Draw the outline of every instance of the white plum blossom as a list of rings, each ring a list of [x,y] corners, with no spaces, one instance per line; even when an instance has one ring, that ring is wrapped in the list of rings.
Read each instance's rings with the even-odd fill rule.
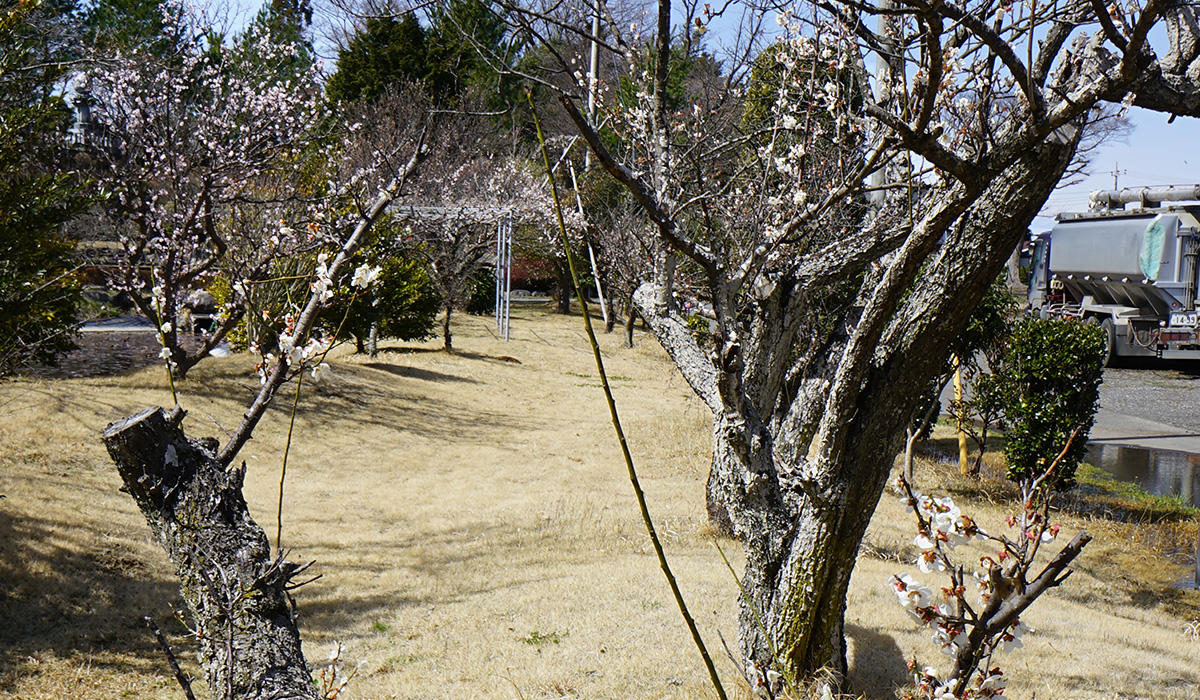
[[[999,648],[1005,652],[1009,652],[1015,649],[1023,647],[1023,642],[1021,638],[1029,629],[1023,622],[1018,619],[1013,622],[1005,633],[1001,636]]]
[[[353,276],[351,284],[355,287],[365,289],[374,284],[379,277],[382,269],[380,266],[372,266],[365,264],[358,266]]]
[[[923,586],[908,574],[901,574],[892,577],[891,584],[902,607],[912,616],[921,619],[921,614],[917,611],[930,607],[933,601],[933,591],[927,587]]]
[[[303,359],[304,355],[304,351],[303,347],[294,345],[294,339],[288,335],[281,335],[279,338],[279,345],[281,354],[287,361],[289,365],[294,365],[300,363]]]
[[[900,500],[905,506],[908,513],[916,512],[933,527],[932,532],[920,531],[913,543],[923,550],[932,550],[938,542],[943,542],[953,549],[973,538],[986,539],[986,533],[979,529],[972,519],[962,514],[959,508],[950,497],[934,498],[913,490],[911,498],[901,487],[898,482],[893,484],[893,489],[904,493]]]
[[[932,517],[934,525],[941,534],[953,531],[958,523],[961,513],[950,497],[929,499],[926,503],[928,508],[927,515]]]
[[[271,371],[278,362],[278,358],[272,353],[268,353],[262,357],[262,360],[257,364],[255,368],[260,380],[260,385],[265,385]]]
[[[783,677],[781,673],[773,669],[768,669],[765,675],[768,687],[771,689],[771,692],[777,694],[781,688]]]
[[[940,650],[944,655],[953,656],[968,643],[968,638],[964,627],[960,625],[938,625],[932,637],[933,642],[939,646]]]
[[[314,272],[316,279],[310,285],[310,289],[317,296],[319,303],[324,303],[331,299],[334,295],[333,288],[333,282],[330,276],[327,261],[328,257],[328,253],[322,253],[318,255],[317,265]]]
[[[939,572],[947,570],[941,558],[936,551],[926,551],[919,555],[916,562],[921,572],[927,574],[935,571]]]
[[[993,697],[1001,695],[1006,687],[1006,682],[1002,674],[999,669],[992,669],[987,676],[982,679],[978,688],[978,697]]]
[[[1023,647],[1023,643],[1020,638],[1009,634],[1002,636],[999,649],[1004,652],[1010,652],[1015,649]]]
[[[983,571],[975,571],[972,575],[976,583],[976,592],[982,602],[985,603],[990,599],[992,592],[992,585],[989,577],[987,573]]]

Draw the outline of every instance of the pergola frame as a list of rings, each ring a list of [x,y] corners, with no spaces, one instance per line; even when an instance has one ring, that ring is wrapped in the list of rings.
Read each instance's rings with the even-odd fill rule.
[[[409,218],[424,219],[466,218],[478,223],[494,222],[496,226],[496,245],[494,261],[495,293],[495,309],[494,314],[497,331],[505,341],[509,340],[511,297],[513,230],[513,214],[511,209],[472,206],[452,207],[406,205],[392,205],[392,209],[405,213]]]

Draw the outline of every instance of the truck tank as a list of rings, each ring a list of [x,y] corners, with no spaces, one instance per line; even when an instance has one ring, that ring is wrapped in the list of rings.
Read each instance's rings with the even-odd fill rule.
[[[1084,213],[1060,214],[1052,230],[1035,237],[1030,279],[1030,308],[1045,317],[1072,317],[1102,326],[1108,335],[1110,356],[1153,356],[1171,359],[1200,359],[1200,335],[1197,331],[1197,254],[1200,250],[1200,204],[1166,205],[1162,202],[1196,198],[1200,193],[1200,187],[1093,193],[1093,200],[1102,206]],[[1112,208],[1130,202],[1147,205],[1133,210]]]
[[[1181,217],[1174,212],[1116,218],[1080,218],[1060,221],[1052,230],[1049,263],[1053,280],[1058,280],[1078,298],[1090,295],[1095,303],[1153,309],[1159,315],[1195,307],[1195,255],[1187,256],[1191,235],[1180,236]]]

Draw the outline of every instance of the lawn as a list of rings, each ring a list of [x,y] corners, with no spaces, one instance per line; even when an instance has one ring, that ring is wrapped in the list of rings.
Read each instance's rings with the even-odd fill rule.
[[[321,578],[295,591],[308,658],[318,666],[340,642],[345,661],[362,665],[343,698],[714,698],[649,546],[610,424],[580,321],[521,306],[514,313],[511,342],[496,338],[489,318],[462,317],[455,327],[456,354],[439,352],[437,344],[386,344],[377,359],[335,353],[332,376],[301,392],[283,502],[282,545]],[[172,572],[112,467],[97,436],[105,424],[170,398],[162,368],[147,368],[114,378],[11,381],[0,385],[0,693],[2,698],[182,698],[141,618],[155,617],[194,676],[193,645],[172,611],[181,607]],[[1186,557],[1145,542],[1112,523],[1067,519],[1068,534],[1084,524],[1098,535],[1064,587],[1047,595],[1026,620],[1036,632],[1004,662],[1013,698],[1195,698],[1200,651],[1197,594],[1170,586],[1189,571]],[[623,348],[619,333],[601,338],[615,393],[650,503],[679,581],[728,685],[738,684],[721,639],[736,649],[736,582],[723,564],[703,512],[710,418],[659,347],[640,332],[636,348]],[[885,494],[859,559],[846,615],[853,690],[884,699],[908,678],[905,661],[944,662],[929,638],[899,607],[887,584],[891,573],[915,570],[909,522],[895,499]],[[233,427],[258,384],[248,357],[238,355],[204,361],[179,388],[189,434],[221,436]],[[280,470],[292,393],[287,387],[242,454],[249,467],[245,492],[256,519],[274,541]],[[1004,505],[959,485],[984,528],[1003,528]],[[922,488],[934,490],[950,471],[925,458],[917,469]],[[741,556],[735,542],[719,541],[737,567]]]

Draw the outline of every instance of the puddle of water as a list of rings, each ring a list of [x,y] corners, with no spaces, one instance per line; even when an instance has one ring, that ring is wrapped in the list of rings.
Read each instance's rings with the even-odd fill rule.
[[[1102,445],[1090,444],[1085,460],[1104,470],[1119,480],[1135,483],[1151,494],[1166,496],[1176,495],[1195,506],[1200,508],[1200,455],[1168,450],[1161,450],[1115,445]]]
[[[1196,507],[1200,507],[1200,455],[1177,451],[1149,449],[1125,446],[1089,444],[1086,461],[1104,470],[1118,480],[1135,483],[1151,494],[1163,496],[1179,496]],[[1182,578],[1173,585],[1185,589],[1200,588],[1200,536],[1196,548],[1196,565],[1193,574]]]

